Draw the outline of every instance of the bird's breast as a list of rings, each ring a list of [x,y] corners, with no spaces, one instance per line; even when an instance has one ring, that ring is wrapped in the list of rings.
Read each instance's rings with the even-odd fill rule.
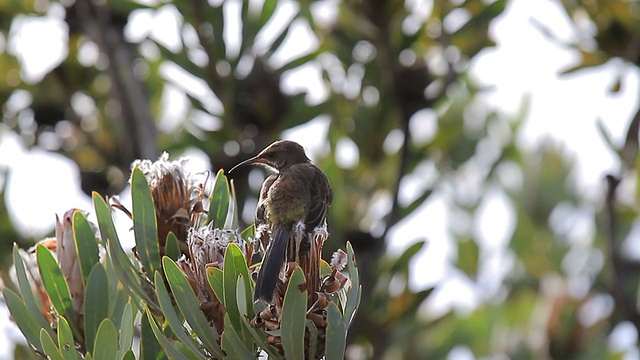
[[[307,217],[310,201],[308,186],[304,180],[296,177],[292,174],[285,174],[281,173],[277,180],[273,183],[268,192],[268,197],[266,205],[269,221],[275,224],[293,224],[299,221],[304,221]]]

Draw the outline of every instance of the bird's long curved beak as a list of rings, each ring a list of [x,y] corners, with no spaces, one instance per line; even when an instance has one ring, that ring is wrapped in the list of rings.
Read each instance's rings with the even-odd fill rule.
[[[227,172],[230,173],[237,169],[250,165],[258,164],[262,164],[263,163],[262,159],[256,156],[243,161],[232,168]]]

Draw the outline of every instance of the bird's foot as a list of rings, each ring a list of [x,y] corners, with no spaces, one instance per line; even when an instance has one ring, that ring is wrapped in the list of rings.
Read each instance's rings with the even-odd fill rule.
[[[295,261],[299,263],[300,261],[299,257],[300,255],[301,247],[303,239],[304,241],[306,227],[303,221],[298,221],[298,222],[294,224],[293,228],[295,249]]]
[[[320,236],[326,239],[328,236],[328,232],[326,223],[323,224],[314,228],[313,233],[314,237],[319,236]]]
[[[294,224],[294,235],[297,242],[303,241],[302,240],[302,239],[306,230],[306,227],[303,221],[298,221],[298,222]]]

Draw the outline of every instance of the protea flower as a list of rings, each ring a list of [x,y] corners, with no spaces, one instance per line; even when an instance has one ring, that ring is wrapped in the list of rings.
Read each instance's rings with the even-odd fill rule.
[[[207,275],[207,267],[223,268],[225,250],[230,243],[236,243],[243,252],[247,259],[251,253],[252,247],[248,242],[244,241],[237,230],[225,230],[213,227],[213,222],[208,225],[190,229],[187,238],[187,243],[189,250],[189,257],[181,257],[178,264],[189,281],[200,303],[200,308],[217,330],[218,334],[222,333],[224,326],[224,317],[226,310],[214,293],[209,283]]]
[[[182,158],[169,162],[169,154],[164,152],[158,160],[154,162],[150,160],[137,160],[132,163],[132,168],[137,167],[141,169],[148,181],[154,201],[156,212],[158,240],[161,255],[165,255],[165,245],[167,236],[171,231],[177,237],[181,253],[190,257],[190,251],[186,241],[189,228],[203,223],[206,215],[203,204],[205,198],[204,189],[205,183],[204,174],[193,174],[185,170],[185,165],[190,159]]]

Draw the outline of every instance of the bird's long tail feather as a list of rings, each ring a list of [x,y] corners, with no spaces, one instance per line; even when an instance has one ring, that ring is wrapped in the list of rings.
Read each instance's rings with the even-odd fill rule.
[[[281,268],[285,258],[285,254],[291,229],[285,226],[277,225],[271,235],[272,238],[261,265],[256,284],[254,296],[255,299],[261,298],[268,302],[272,301],[274,292]]]

